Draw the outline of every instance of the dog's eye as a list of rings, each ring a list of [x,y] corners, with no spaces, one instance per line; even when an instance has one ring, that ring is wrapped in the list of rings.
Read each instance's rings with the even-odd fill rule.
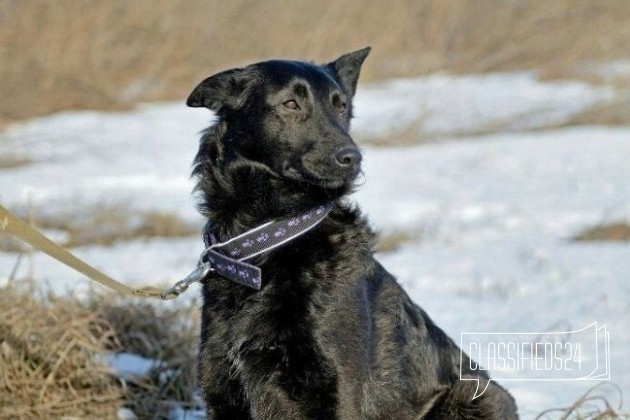
[[[295,100],[290,100],[283,102],[283,106],[292,110],[299,110],[300,108],[298,104]]]
[[[334,93],[332,96],[332,104],[335,109],[337,113],[341,115],[345,113],[347,109],[347,104],[342,99],[338,93]]]

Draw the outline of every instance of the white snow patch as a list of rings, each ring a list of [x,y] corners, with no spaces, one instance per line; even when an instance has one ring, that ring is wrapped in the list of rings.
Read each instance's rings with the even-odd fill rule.
[[[359,90],[355,99],[355,115],[354,128],[357,135],[367,141],[385,136],[393,137],[409,129],[414,130],[419,137],[439,138],[449,136],[502,131],[519,131],[556,126],[567,122],[574,116],[599,102],[611,99],[615,91],[606,87],[597,87],[577,81],[564,81],[542,82],[537,79],[535,72],[493,73],[482,75],[462,75],[436,74],[422,78],[393,80]]]
[[[132,409],[126,408],[120,408],[117,413],[118,420],[137,420],[137,416],[135,414]]]
[[[118,377],[125,380],[132,380],[145,377],[150,373],[151,369],[157,366],[160,362],[152,359],[148,359],[138,355],[124,352],[122,353],[107,353],[102,356],[102,362]]]

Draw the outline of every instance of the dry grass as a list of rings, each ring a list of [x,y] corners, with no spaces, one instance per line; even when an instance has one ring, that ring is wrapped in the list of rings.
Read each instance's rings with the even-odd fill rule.
[[[617,222],[619,223],[605,224],[592,227],[587,229],[575,236],[574,240],[579,241],[630,241],[630,224],[623,222]]]
[[[398,231],[394,232],[390,232],[386,234],[381,233],[378,238],[377,247],[377,252],[381,252],[386,253],[395,251],[405,244],[418,239],[420,233],[416,231],[406,232],[408,231]]]
[[[606,103],[600,104],[589,109],[572,118],[567,125],[593,124],[608,125],[630,125],[630,88],[623,92],[625,93],[620,94],[614,99]]]
[[[40,229],[54,230],[59,238],[55,241],[61,245],[69,248],[88,245],[111,245],[118,242],[159,237],[170,238],[197,235],[201,228],[185,221],[176,215],[162,211],[137,210],[124,203],[115,203],[111,204],[101,204],[77,210],[78,214],[61,213],[48,215],[40,215],[32,209],[25,215],[26,211],[16,212],[21,217],[29,220]],[[6,235],[0,235],[0,251],[18,252],[28,250],[27,246],[15,239]]]
[[[425,121],[425,117],[422,115],[401,129],[391,131],[383,135],[369,137],[365,138],[365,142],[378,147],[382,146],[386,147],[395,146],[415,146],[419,144],[428,143],[432,141],[432,137],[423,133],[421,129]],[[361,137],[358,137],[359,142],[361,142]]]
[[[32,290],[23,290],[13,287],[5,287],[0,292],[0,362],[2,374],[0,380],[0,418],[52,418],[69,415],[85,418],[113,418],[123,397],[123,391],[101,365],[95,361],[95,356],[104,350],[110,342],[115,342],[114,328],[96,313],[73,303],[52,298],[47,300],[34,296]]]
[[[10,285],[0,290],[0,418],[116,418],[117,410],[123,407],[131,408],[139,418],[165,418],[175,404],[184,407],[195,405],[191,400],[195,384],[194,364],[198,331],[198,312],[194,306],[162,304],[161,308],[136,300],[121,299],[111,294],[97,293],[87,300],[38,294],[32,285],[21,287]],[[99,362],[99,354],[122,351],[129,352],[163,361],[147,377],[124,381],[114,377],[108,369]]]
[[[157,237],[183,237],[198,234],[199,228],[188,223],[171,213],[160,211],[137,211],[125,206],[115,204],[110,206],[96,206],[85,210],[83,217],[73,218],[66,215],[51,216],[46,218],[36,219],[36,224],[45,229],[55,229],[67,233],[67,238],[62,245],[68,247],[72,247],[88,245],[110,245],[116,242]]]
[[[620,388],[614,384],[607,382],[602,382],[592,387],[570,406],[565,408],[552,409],[546,410],[537,416],[535,420],[550,418],[549,416],[553,414],[552,418],[560,420],[618,420],[630,418],[629,414],[621,412],[623,405],[623,394]],[[616,405],[610,401],[613,398],[618,401]],[[611,397],[610,394],[617,394]]]
[[[630,37],[630,2],[623,0],[530,0],[508,1],[484,0],[401,0],[368,4],[349,0],[297,1],[289,3],[279,0],[266,1],[236,0],[227,3],[216,0],[139,0],[135,1],[97,0],[72,1],[0,0],[0,97],[11,99],[0,102],[0,122],[18,119],[70,108],[121,108],[137,101],[183,99],[200,79],[220,69],[270,57],[288,57],[328,60],[337,54],[369,45],[375,47],[364,72],[365,80],[424,74],[435,71],[475,72],[537,68],[557,76],[573,73],[576,66],[588,63],[627,58],[627,41]]]
[[[0,156],[0,170],[7,169],[12,169],[28,165],[32,163],[32,159],[25,157],[13,155],[7,155]],[[0,125],[0,129],[2,128]]]
[[[180,304],[158,303],[125,299],[109,294],[105,296],[98,294],[92,300],[91,309],[100,314],[103,319],[114,328],[116,339],[116,350],[135,354],[162,362],[154,367],[147,377],[139,378],[126,384],[125,406],[132,409],[139,418],[161,418],[177,406],[185,408],[195,408],[199,405],[192,400],[196,384],[196,371],[195,367],[197,343],[199,332],[199,310],[195,304],[184,305]]]

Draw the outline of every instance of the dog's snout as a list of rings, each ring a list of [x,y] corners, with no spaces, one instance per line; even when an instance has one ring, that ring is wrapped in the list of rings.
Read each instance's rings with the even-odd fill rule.
[[[357,148],[352,146],[347,146],[341,148],[336,151],[334,155],[335,161],[337,165],[345,169],[355,168],[361,161],[362,157],[361,154]]]

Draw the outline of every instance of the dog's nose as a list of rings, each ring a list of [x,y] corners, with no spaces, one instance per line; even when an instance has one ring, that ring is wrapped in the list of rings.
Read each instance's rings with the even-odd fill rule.
[[[358,149],[356,147],[348,146],[337,150],[334,155],[336,163],[341,167],[345,169],[353,168],[361,162],[362,156]]]

